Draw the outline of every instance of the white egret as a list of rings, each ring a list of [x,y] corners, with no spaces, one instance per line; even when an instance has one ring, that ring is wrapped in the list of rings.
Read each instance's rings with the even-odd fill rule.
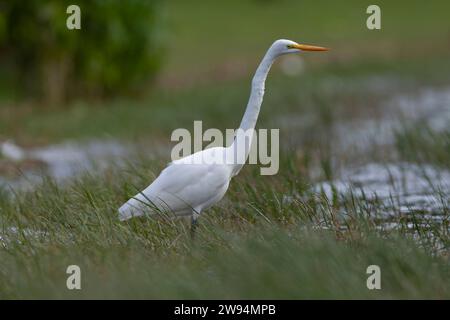
[[[177,215],[190,215],[193,228],[201,212],[220,201],[228,189],[231,178],[239,172],[248,156],[252,137],[246,140],[244,144],[238,142],[240,138],[237,133],[231,146],[210,148],[171,162],[149,186],[122,205],[119,210],[119,217],[122,221],[133,217],[142,215],[148,212],[169,211]],[[321,47],[301,44],[288,40],[281,39],[274,42],[269,49],[262,60],[253,78],[250,97],[238,132],[244,132],[255,127],[264,95],[265,81],[273,62],[281,55],[306,51],[325,51],[329,49]]]

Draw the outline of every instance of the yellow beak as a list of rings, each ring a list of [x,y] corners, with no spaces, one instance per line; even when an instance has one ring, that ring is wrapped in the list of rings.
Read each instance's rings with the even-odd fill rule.
[[[310,45],[304,44],[295,44],[290,46],[292,48],[298,49],[304,51],[327,51],[330,49],[323,47]]]

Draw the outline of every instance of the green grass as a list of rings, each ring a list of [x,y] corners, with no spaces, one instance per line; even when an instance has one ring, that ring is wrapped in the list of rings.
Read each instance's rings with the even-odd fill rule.
[[[161,167],[161,163],[145,160],[131,163],[124,170],[112,169],[103,174],[85,175],[66,185],[60,185],[47,178],[35,191],[14,194],[0,193],[0,229],[7,244],[0,250],[0,298],[289,298],[450,298],[448,252],[436,243],[448,245],[448,211],[444,220],[447,224],[433,223],[428,226],[434,236],[434,243],[426,235],[407,227],[407,221],[400,216],[393,220],[399,224],[398,231],[382,228],[375,221],[382,218],[382,206],[350,197],[331,203],[311,190],[309,177],[301,174],[301,160],[284,162],[280,175],[272,177],[259,177],[256,167],[249,167],[233,182],[226,199],[202,217],[195,239],[190,239],[189,226],[185,221],[162,217],[158,219],[139,218],[122,224],[117,219],[117,207],[138,189],[146,185],[149,177]],[[70,291],[65,288],[66,268],[73,263],[82,268],[82,291]],[[366,288],[366,267],[372,264],[380,265],[382,272],[382,290],[372,292]],[[285,195],[300,195],[287,202]]]
[[[0,298],[320,298],[449,298],[449,230],[450,213],[447,194],[442,197],[443,208],[438,221],[420,214],[401,214],[398,203],[387,211],[399,213],[387,219],[385,204],[349,194],[328,200],[311,188],[318,181],[335,178],[337,168],[354,163],[355,154],[335,153],[330,142],[335,138],[330,126],[354,111],[354,106],[338,105],[335,111],[329,113],[335,92],[324,94],[318,99],[313,79],[304,89],[309,95],[286,95],[296,84],[289,84],[285,92],[268,96],[267,105],[276,105],[277,101],[292,101],[279,109],[287,112],[300,101],[313,102],[303,104],[302,112],[316,120],[300,129],[285,129],[284,136],[295,140],[282,146],[280,172],[275,176],[260,176],[258,166],[247,166],[233,182],[225,199],[202,216],[196,238],[191,241],[188,222],[181,220],[140,218],[122,224],[117,220],[117,209],[124,201],[147,185],[163,167],[167,159],[150,160],[144,155],[134,156],[124,168],[112,167],[104,172],[88,173],[63,184],[47,178],[35,190],[10,192],[0,189],[0,234],[6,243],[0,250]],[[436,138],[442,133],[425,134],[406,128],[397,132],[397,143],[388,150],[388,157],[378,150],[380,162],[402,160],[443,166],[450,161],[450,156]],[[354,75],[345,78],[350,84],[343,87],[340,97],[353,97],[356,105],[365,99],[365,85]],[[82,268],[82,291],[68,291],[65,286],[67,265],[76,264]],[[382,272],[382,291],[371,291],[366,288],[366,267],[372,264],[380,265]],[[286,88],[282,77],[273,79],[273,85]],[[393,230],[387,227],[386,222],[395,223],[398,227]],[[263,117],[264,122],[270,124],[273,119]],[[198,108],[207,115],[206,105]],[[186,122],[191,121],[186,110]]]

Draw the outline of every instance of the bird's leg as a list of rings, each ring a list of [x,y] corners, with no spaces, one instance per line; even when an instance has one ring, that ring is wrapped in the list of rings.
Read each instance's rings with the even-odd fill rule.
[[[194,239],[195,237],[195,231],[197,227],[198,223],[197,221],[199,216],[199,214],[195,212],[194,211],[191,217],[191,238]]]

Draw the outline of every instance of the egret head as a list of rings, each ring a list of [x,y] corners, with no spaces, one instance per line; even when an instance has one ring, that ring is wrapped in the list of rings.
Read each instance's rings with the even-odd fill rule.
[[[271,45],[270,51],[276,56],[292,53],[298,53],[304,51],[326,51],[329,49],[324,47],[323,47],[304,44],[300,44],[290,40],[281,39],[276,41]]]

